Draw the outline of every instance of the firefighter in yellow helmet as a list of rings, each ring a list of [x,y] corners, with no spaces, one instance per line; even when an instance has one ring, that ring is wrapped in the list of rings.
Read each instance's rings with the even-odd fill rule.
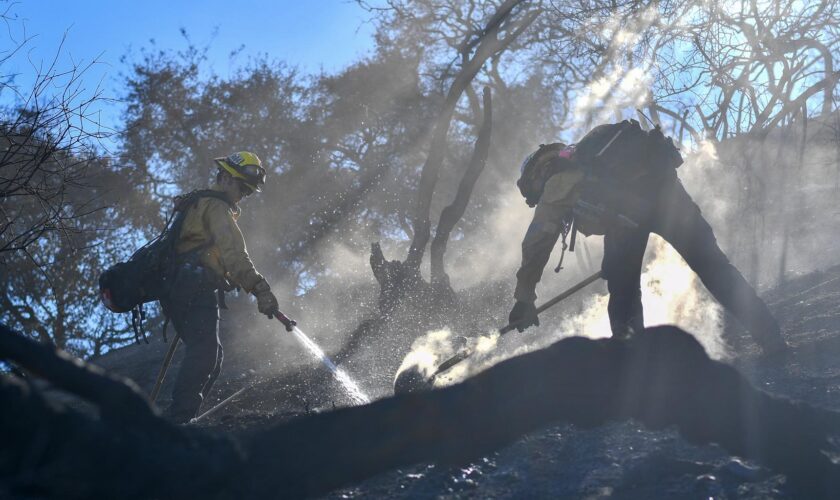
[[[223,351],[218,335],[219,299],[225,291],[238,286],[256,297],[259,311],[269,317],[285,318],[279,311],[278,302],[265,278],[256,270],[248,254],[243,236],[237,223],[241,211],[238,203],[245,197],[260,191],[267,174],[260,160],[254,153],[243,151],[215,159],[218,170],[215,183],[209,190],[199,192],[199,199],[189,205],[175,247],[177,267],[170,297],[162,302],[163,308],[186,346],[184,358],[173,389],[172,403],[165,413],[174,422],[186,422],[195,417],[203,401],[208,395],[221,370]]]

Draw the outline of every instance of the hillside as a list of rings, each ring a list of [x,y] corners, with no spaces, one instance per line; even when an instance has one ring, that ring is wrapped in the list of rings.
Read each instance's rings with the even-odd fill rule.
[[[441,468],[427,463],[393,471],[332,494],[331,498],[365,497],[372,495],[401,498],[434,497],[450,498],[529,497],[646,498],[667,496],[677,498],[789,498],[784,476],[732,456],[716,446],[692,446],[673,431],[651,431],[632,423],[615,423],[586,431],[564,423],[525,437],[513,445],[459,468]],[[840,410],[840,265],[821,272],[798,277],[764,295],[780,321],[795,354],[781,363],[767,363],[757,358],[746,335],[735,326],[727,327],[725,338],[736,355],[732,363],[756,385],[769,393],[801,400],[827,409]],[[246,385],[254,384],[225,408],[196,425],[220,430],[246,433],[264,428],[268,423],[350,404],[349,400],[324,369],[287,338],[279,340],[256,332],[224,339],[227,355],[225,368],[214,398],[219,400]],[[155,337],[150,345],[132,346],[112,352],[95,361],[102,366],[133,378],[146,388],[151,385],[166,346]],[[252,364],[252,354],[276,348],[278,369]],[[366,386],[363,378],[362,386],[376,397],[386,396],[387,388]]]

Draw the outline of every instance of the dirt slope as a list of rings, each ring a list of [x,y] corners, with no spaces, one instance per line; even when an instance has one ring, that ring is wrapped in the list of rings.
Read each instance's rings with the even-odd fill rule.
[[[337,498],[380,496],[392,498],[483,498],[560,497],[583,498],[791,498],[783,476],[731,456],[715,446],[697,447],[684,442],[676,432],[649,431],[637,425],[624,423],[584,431],[562,424],[525,437],[516,444],[460,468],[442,468],[426,464],[393,471],[330,495]],[[728,329],[725,337],[735,352],[741,353],[733,363],[757,385],[770,393],[803,400],[826,408],[840,410],[840,265],[828,270],[794,279],[764,296],[782,324],[786,337],[794,348],[794,355],[781,363],[766,363],[757,358],[753,343],[736,326]],[[225,408],[199,424],[217,429],[248,432],[280,419],[351,404],[340,388],[324,369],[289,339],[260,332],[243,333],[226,336],[226,367],[214,397],[216,401],[247,385],[254,385]],[[136,379],[142,385],[149,387],[166,346],[156,338],[151,346],[134,346],[111,353],[98,360],[99,364]],[[277,354],[273,368],[253,363],[255,353],[265,356],[268,351]],[[386,396],[386,389],[367,387],[374,396]]]

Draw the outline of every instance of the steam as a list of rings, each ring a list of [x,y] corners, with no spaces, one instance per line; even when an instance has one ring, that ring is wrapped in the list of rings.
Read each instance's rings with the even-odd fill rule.
[[[722,338],[723,324],[722,308],[709,294],[695,274],[674,249],[658,236],[652,235],[647,262],[641,279],[642,295],[646,326],[673,324],[685,329],[693,334],[713,359],[725,359],[729,357],[726,345]],[[460,381],[505,359],[542,348],[560,339],[576,335],[594,339],[610,337],[611,333],[607,310],[608,294],[595,294],[586,299],[581,312],[563,320],[558,326],[533,330],[523,334],[511,333],[502,340],[498,333],[492,332],[466,341],[474,354],[437,378],[434,385],[441,386]],[[412,368],[428,379],[440,364],[457,352],[452,330],[437,330],[429,332],[415,341],[408,356],[404,360],[397,374]]]
[[[504,356],[496,352],[500,336],[498,332],[493,332],[470,339],[457,339],[451,329],[441,329],[428,332],[416,340],[412,345],[411,350],[405,358],[396,373],[395,380],[400,378],[403,373],[410,370],[420,375],[424,380],[428,380],[437,370],[441,363],[449,359],[462,349],[467,349],[472,353],[470,358],[437,377],[434,382],[434,386],[445,386],[455,381],[459,381],[478,371],[474,369],[477,359],[485,363],[489,358],[494,360],[489,366],[509,356]],[[457,345],[459,340],[462,345],[459,350]]]
[[[396,374],[396,378],[399,378],[400,374],[409,369],[413,369],[427,379],[433,375],[439,365],[449,357],[455,354],[456,350],[453,340],[452,330],[447,329],[430,331],[419,337],[413,342],[409,354],[405,357]]]
[[[639,67],[626,69],[621,67],[617,67],[595,81],[589,86],[575,103],[576,128],[586,127],[588,123],[603,123],[610,122],[616,119],[616,111],[624,109],[633,109],[643,106],[648,100],[651,77],[646,69]]]
[[[448,268],[452,283],[463,289],[494,281],[508,281],[519,264],[521,257],[521,242],[533,215],[533,210],[528,207],[512,181],[509,188],[502,194],[488,215],[482,231],[475,231],[462,241],[452,241],[452,250],[448,253],[454,260]]]
[[[722,359],[728,356],[725,344],[722,339],[723,323],[723,309],[707,291],[696,275],[674,249],[662,239],[652,235],[654,258],[647,267],[642,279],[642,297],[644,308],[646,326],[665,324],[674,324],[692,333],[703,346],[712,359]]]

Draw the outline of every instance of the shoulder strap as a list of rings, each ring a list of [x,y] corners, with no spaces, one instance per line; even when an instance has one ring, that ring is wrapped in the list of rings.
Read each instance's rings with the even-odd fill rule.
[[[230,201],[228,197],[223,193],[218,191],[207,189],[193,191],[176,199],[174,218],[169,228],[170,234],[170,253],[174,253],[174,249],[180,236],[182,226],[186,218],[187,210],[193,206],[200,198],[214,198],[225,202],[234,213],[237,209],[236,204]],[[195,255],[213,245],[213,239],[197,247],[182,255]]]
[[[223,193],[218,191],[212,190],[206,189],[208,190],[200,190],[195,192],[196,199],[204,197],[215,198],[223,201],[228,204],[231,208],[235,209],[235,204],[229,200],[229,198]]]
[[[185,211],[200,199],[203,198],[214,198],[223,201],[235,210],[236,206],[224,193],[209,189],[205,189],[201,190],[196,190],[176,198],[175,205],[175,211]]]
[[[218,191],[207,189],[196,190],[176,198],[175,202],[174,215],[170,229],[176,236],[180,234],[180,228],[186,216],[187,210],[197,203],[202,198],[214,198],[225,202],[232,210],[236,211],[236,205],[223,193]]]
[[[196,190],[180,196],[176,197],[174,211],[171,217],[171,221],[164,231],[168,238],[169,252],[173,250],[180,236],[181,228],[186,218],[187,210],[193,206],[200,198],[215,198],[224,201],[234,210],[236,205],[230,201],[224,193],[207,189],[203,190]]]

